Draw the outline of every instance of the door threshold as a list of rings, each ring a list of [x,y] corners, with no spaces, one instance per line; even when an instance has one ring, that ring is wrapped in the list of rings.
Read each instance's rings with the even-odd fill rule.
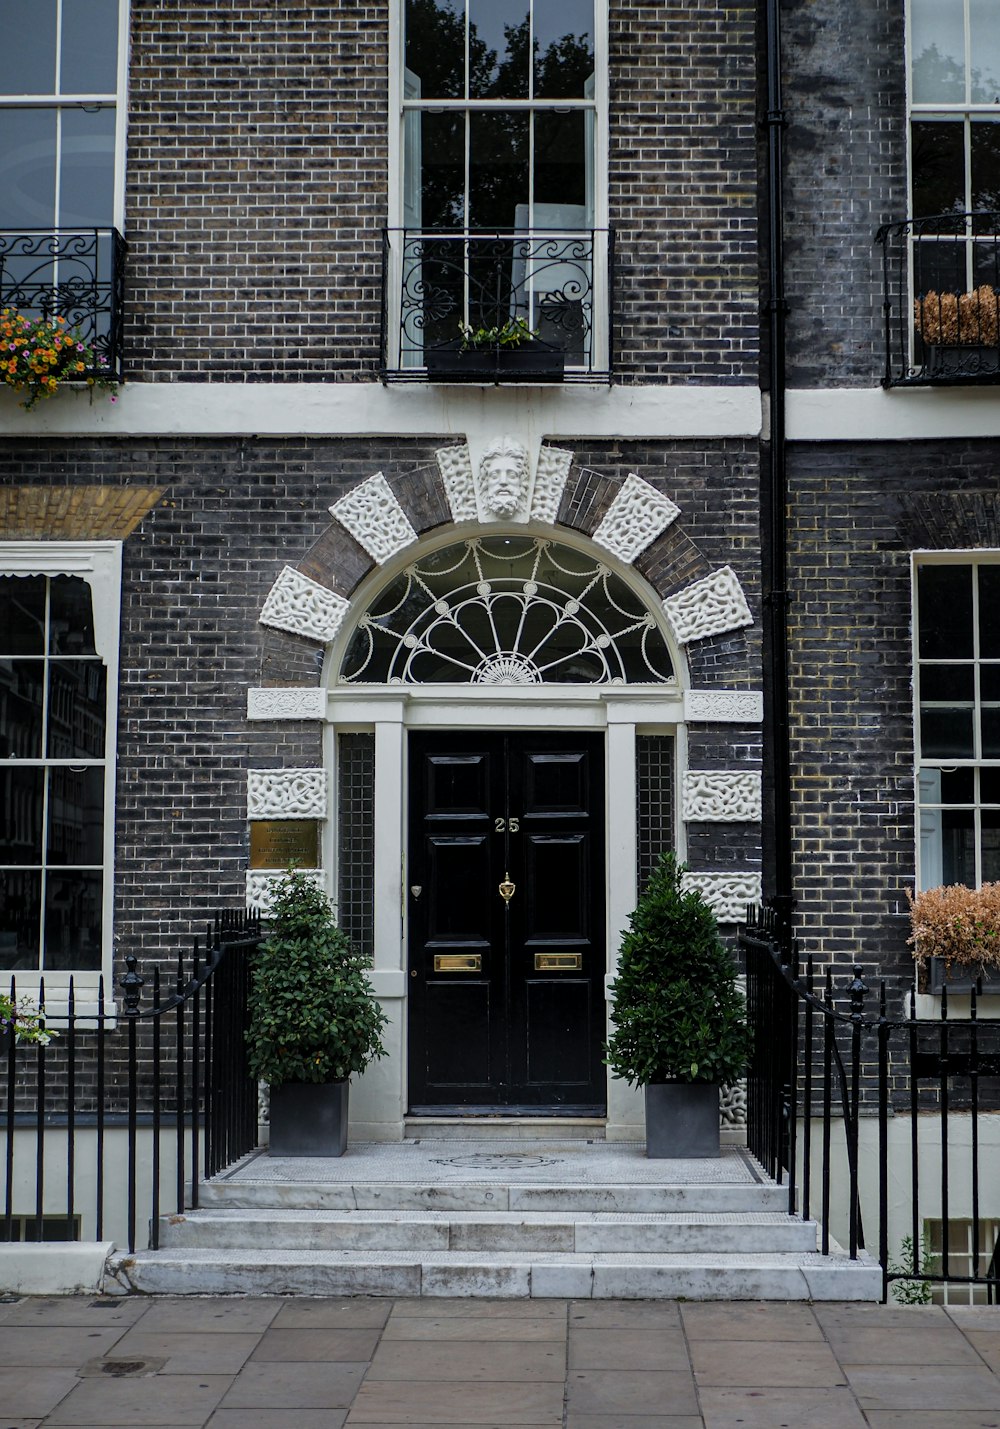
[[[466,1140],[560,1140],[605,1141],[606,1116],[581,1116],[541,1114],[505,1116],[489,1113],[435,1115],[415,1113],[404,1117],[404,1140],[439,1139]]]

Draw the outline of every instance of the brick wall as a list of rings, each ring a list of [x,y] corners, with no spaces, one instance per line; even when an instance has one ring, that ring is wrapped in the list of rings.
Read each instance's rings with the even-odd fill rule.
[[[381,227],[388,221],[388,3],[334,3],[157,3],[135,0],[132,7],[126,231],[129,240],[126,343],[130,378],[141,380],[332,381],[374,378],[379,358]],[[754,168],[754,3],[653,4],[610,3],[610,209],[618,231],[616,348],[624,381],[755,381],[757,315]]]

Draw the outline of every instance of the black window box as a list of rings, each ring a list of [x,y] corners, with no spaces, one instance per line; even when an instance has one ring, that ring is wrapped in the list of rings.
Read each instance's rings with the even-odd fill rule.
[[[565,352],[537,343],[523,344],[516,347],[461,351],[461,344],[457,342],[425,351],[424,356],[428,380],[444,382],[494,383],[513,382],[541,383],[563,381],[565,368]]]
[[[944,959],[932,956],[929,960],[928,991],[939,995],[946,985],[950,994],[968,995],[977,985],[977,979],[967,970],[957,965],[953,965],[951,973],[947,973]],[[984,971],[981,980],[981,989],[983,994],[1000,995],[1000,969],[995,968]]]

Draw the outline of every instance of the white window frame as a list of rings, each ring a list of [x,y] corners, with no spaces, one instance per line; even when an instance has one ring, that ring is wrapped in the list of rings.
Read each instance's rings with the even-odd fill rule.
[[[607,367],[610,329],[607,236],[609,221],[608,178],[608,113],[609,109],[608,20],[608,0],[594,0],[594,100],[478,100],[457,99],[434,101],[434,109],[458,111],[523,110],[562,108],[581,109],[594,115],[593,187],[594,191],[593,321],[591,366],[597,371]],[[404,128],[406,110],[423,108],[422,102],[408,99],[404,93],[404,16],[406,0],[391,0],[389,28],[389,110],[390,116],[388,154],[389,192],[389,228],[393,237],[404,227],[406,174]],[[398,368],[402,261],[399,244],[394,242],[389,255],[387,280],[389,284],[387,309],[390,337],[389,366]]]
[[[48,1009],[57,1015],[64,1006],[71,977],[78,1005],[96,1001],[100,978],[104,977],[105,1007],[113,1007],[113,935],[115,804],[120,637],[122,541],[66,542],[0,542],[0,575],[76,576],[85,580],[92,590],[96,653],[103,659],[107,674],[107,717],[104,760],[105,780],[101,968],[80,970],[0,969],[0,991],[6,990],[13,975],[19,992],[36,993],[43,978]],[[46,757],[20,762],[47,767],[55,762]]]
[[[940,812],[945,808],[969,808],[970,804],[948,805],[921,802],[921,775],[924,770],[967,768],[977,771],[984,767],[1000,769],[1000,758],[983,758],[981,748],[979,678],[978,582],[973,581],[973,655],[968,662],[976,672],[974,703],[974,756],[966,759],[953,757],[925,758],[922,753],[920,738],[920,674],[922,664],[949,663],[922,660],[919,651],[919,607],[918,576],[921,569],[933,565],[1000,565],[1000,550],[975,549],[949,552],[914,552],[911,557],[914,786],[916,837],[916,882],[918,891],[941,885],[943,880],[940,858],[941,839]],[[975,838],[976,888],[982,884],[982,833],[980,817],[982,805],[977,778],[973,809]]]
[[[130,9],[128,0],[118,0],[119,10],[115,92],[44,93],[0,94],[0,110],[25,108],[62,109],[95,105],[115,108],[115,151],[113,211],[106,224],[98,225],[124,231],[127,122],[127,95]],[[55,211],[58,225],[60,170],[59,138],[62,128],[57,126],[57,148],[55,158]],[[60,61],[60,31],[62,7],[69,0],[59,0],[57,16],[56,51],[57,74]],[[33,22],[31,6],[25,6],[22,12],[23,23],[30,26]],[[27,226],[45,231],[43,224]]]

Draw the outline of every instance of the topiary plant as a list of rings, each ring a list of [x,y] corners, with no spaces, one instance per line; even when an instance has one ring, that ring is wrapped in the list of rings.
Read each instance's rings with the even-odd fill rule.
[[[388,1019],[375,999],[360,958],[337,925],[328,897],[301,872],[289,871],[274,900],[270,931],[256,954],[249,1004],[248,1058],[251,1075],[275,1088],[285,1083],[331,1083],[345,1080],[385,1054],[380,1034]]]
[[[604,1061],[616,1075],[639,1085],[671,1081],[729,1084],[743,1075],[751,1046],[744,998],[737,986],[734,960],[720,939],[714,913],[698,891],[683,891],[681,881],[684,870],[672,853],[661,857],[629,920],[629,930],[622,938],[618,975],[612,985],[614,1030],[606,1045]]]

